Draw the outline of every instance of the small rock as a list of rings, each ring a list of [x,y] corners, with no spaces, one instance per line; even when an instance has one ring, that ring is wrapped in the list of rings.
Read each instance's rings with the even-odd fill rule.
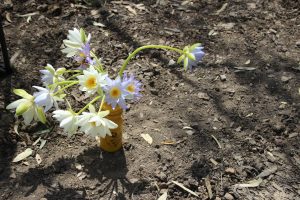
[[[193,130],[187,130],[185,131],[189,136],[190,134],[190,136],[194,134],[196,132]]]
[[[10,175],[10,178],[15,179],[16,177],[16,175],[13,171]]]
[[[285,83],[286,83],[293,78],[291,77],[293,76],[287,76],[283,75],[281,78],[281,81]]]
[[[160,173],[156,174],[156,177],[162,181],[165,182],[167,181],[167,175],[163,172],[158,172]]]
[[[222,75],[220,75],[220,80],[222,81],[226,81],[226,75],[224,74]]]
[[[289,134],[288,138],[289,137],[290,138],[297,137],[299,134],[296,132]]]
[[[300,48],[300,41],[299,39],[296,43],[296,46]]]
[[[83,169],[81,164],[77,163],[75,163],[75,168],[80,171]]]
[[[276,123],[273,128],[273,130],[277,133],[282,133],[284,130],[284,125],[280,123]]]
[[[158,95],[159,94],[157,90],[155,89],[150,89],[150,92],[154,95]]]
[[[139,182],[139,179],[135,178],[133,178],[128,181],[132,184],[134,184]]]
[[[52,14],[54,16],[59,16],[62,12],[62,10],[60,6],[56,5],[55,5],[50,9],[48,10],[48,14]]]
[[[192,187],[198,187],[198,183],[195,179],[191,178],[189,178],[188,181],[189,186]]]
[[[171,59],[168,64],[168,66],[171,66],[176,64],[176,62],[172,59]]]
[[[280,137],[276,137],[274,140],[275,144],[278,146],[284,146],[284,142],[285,143],[283,139]]]
[[[197,94],[198,98],[205,100],[207,100],[207,102],[210,98],[206,93],[200,92]]]
[[[225,197],[226,200],[234,200],[234,198],[230,193],[226,193],[224,197]]]
[[[233,168],[229,167],[230,168],[226,168],[225,171],[226,173],[231,174],[235,174],[236,172],[237,171]]]

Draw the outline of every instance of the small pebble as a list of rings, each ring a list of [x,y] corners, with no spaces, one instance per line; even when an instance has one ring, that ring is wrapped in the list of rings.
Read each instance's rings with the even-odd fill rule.
[[[229,167],[230,168],[226,168],[225,171],[226,173],[231,174],[235,174],[236,172],[237,171],[233,168]]]
[[[220,75],[220,80],[222,81],[226,81],[226,75],[224,74],[222,75]]]
[[[226,193],[224,197],[225,197],[226,200],[234,200],[234,198],[230,193]]]

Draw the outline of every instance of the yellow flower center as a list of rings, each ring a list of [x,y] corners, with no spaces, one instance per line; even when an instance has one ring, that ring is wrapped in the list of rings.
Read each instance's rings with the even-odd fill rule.
[[[113,87],[110,91],[110,96],[115,99],[119,98],[121,94],[121,92],[119,88],[117,87]]]
[[[96,77],[94,76],[89,76],[85,83],[85,84],[88,89],[92,89],[96,87],[97,83],[96,81]]]
[[[135,86],[132,84],[131,84],[127,86],[126,90],[130,92],[130,93],[134,93],[135,89]]]
[[[81,57],[85,57],[85,54],[82,52],[80,52],[79,55]]]
[[[90,122],[91,126],[96,127],[96,122]]]

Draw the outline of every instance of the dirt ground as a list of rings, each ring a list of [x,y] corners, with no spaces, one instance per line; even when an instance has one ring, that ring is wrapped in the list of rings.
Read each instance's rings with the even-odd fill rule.
[[[186,1],[178,0],[116,1],[68,0],[64,1],[52,0],[0,0],[5,32],[10,54],[16,70],[11,76],[1,77],[0,88],[0,199],[49,199],[112,199],[155,200],[166,191],[168,195],[167,199],[181,200],[186,199],[256,199],[295,200],[300,198],[300,150],[299,99],[298,89],[300,85],[300,4],[298,0],[192,0]],[[125,112],[124,149],[116,153],[105,153],[100,150],[96,141],[80,133],[70,139],[63,135],[57,124],[51,129],[36,123],[28,127],[18,124],[18,136],[14,129],[16,123],[12,114],[4,108],[17,97],[11,93],[12,88],[23,88],[33,93],[32,85],[41,85],[39,70],[48,63],[56,67],[62,66],[70,68],[73,63],[60,52],[62,41],[72,27],[82,27],[92,34],[92,46],[103,61],[110,73],[117,72],[126,56],[139,46],[146,44],[163,44],[182,48],[186,45],[201,42],[205,48],[206,57],[193,72],[186,72],[174,62],[178,55],[163,51],[145,51],[130,63],[128,71],[134,73],[143,84],[143,97]],[[27,148],[35,149],[33,155],[22,162],[12,163],[13,158]],[[241,188],[239,184],[254,180],[263,180],[257,186]],[[171,182],[175,180],[197,194],[198,198]],[[150,146],[139,134],[148,133],[154,140]],[[33,142],[40,138],[47,143],[42,148]],[[39,165],[35,158],[37,153],[43,161]],[[85,101],[79,98],[78,109]],[[95,26],[94,22],[102,23]]]

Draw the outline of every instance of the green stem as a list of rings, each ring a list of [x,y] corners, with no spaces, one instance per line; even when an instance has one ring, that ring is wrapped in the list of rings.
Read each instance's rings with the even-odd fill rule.
[[[100,72],[104,72],[103,66],[100,61],[96,55],[93,51],[90,51],[90,52],[93,58],[94,57],[96,59],[97,65],[97,70],[99,66],[100,69]]]
[[[181,54],[183,54],[183,51],[180,49],[168,46],[162,45],[146,45],[141,47],[140,47],[135,50],[135,51],[130,54],[129,55],[125,61],[124,62],[119,72],[119,76],[122,77],[124,71],[127,65],[132,58],[140,51],[146,49],[157,49],[170,50],[175,51]]]
[[[79,75],[83,74],[81,73],[77,73],[79,74],[75,74],[68,78],[67,80],[69,80],[73,78],[78,76]]]
[[[89,107],[89,105],[91,105],[92,104],[100,98],[102,97],[100,96],[95,97],[92,101],[91,101],[84,107],[78,112],[76,113],[79,115]]]
[[[65,72],[67,73],[72,72],[72,73],[77,72],[81,72],[83,70],[66,70]]]
[[[62,85],[70,83],[79,83],[79,81],[78,81],[72,80],[74,81],[64,81],[56,83],[49,85],[49,87],[53,86],[54,85]]]
[[[99,109],[98,113],[101,111],[105,100],[105,97],[107,96],[103,95],[101,103]]]
[[[74,82],[60,89],[56,92],[52,95],[54,96],[58,94],[62,91],[78,83],[76,82]]]

